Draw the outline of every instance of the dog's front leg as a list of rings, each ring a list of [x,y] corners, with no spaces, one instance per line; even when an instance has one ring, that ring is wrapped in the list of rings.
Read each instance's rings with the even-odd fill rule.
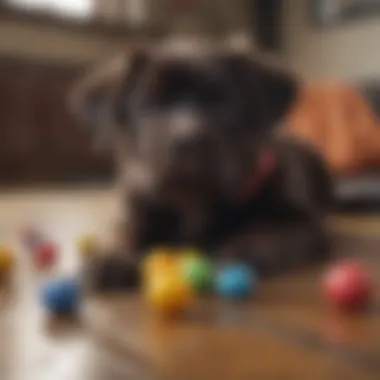
[[[324,257],[323,249],[321,246],[321,237],[312,226],[298,221],[281,224],[272,223],[268,224],[254,225],[230,239],[227,243],[220,248],[220,258],[227,260],[239,260],[251,266],[257,271],[260,276],[269,276],[284,273],[313,264]]]
[[[165,207],[155,200],[144,195],[138,194],[129,194],[125,199],[124,205],[126,218],[120,227],[117,236],[118,241],[117,248],[97,258],[86,270],[86,278],[91,289],[95,291],[114,291],[132,289],[136,288],[140,283],[139,265],[144,254],[152,247],[160,245],[168,245],[175,244],[178,238],[178,233],[179,227],[177,215],[167,207]]]

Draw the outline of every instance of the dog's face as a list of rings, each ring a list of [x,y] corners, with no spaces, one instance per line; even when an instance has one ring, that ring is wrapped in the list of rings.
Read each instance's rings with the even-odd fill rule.
[[[256,154],[263,142],[273,131],[280,118],[284,116],[292,102],[295,93],[296,85],[293,77],[264,63],[250,51],[237,50],[227,45],[207,45],[201,41],[189,45],[180,41],[176,47],[164,45],[160,48],[145,49],[130,55],[126,61],[121,59],[112,77],[106,69],[95,81],[91,80],[77,91],[74,104],[93,124],[117,132],[119,149],[125,152],[125,166],[129,171],[131,162],[137,164],[145,179],[144,186],[150,187],[152,191],[161,191],[166,194],[176,186],[175,192],[201,193],[212,192],[227,197],[233,197],[242,179],[254,162]]]

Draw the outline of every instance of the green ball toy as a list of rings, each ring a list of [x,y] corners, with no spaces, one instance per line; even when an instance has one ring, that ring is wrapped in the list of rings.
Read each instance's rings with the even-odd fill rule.
[[[205,259],[199,256],[193,255],[189,255],[184,257],[182,261],[181,266],[182,273],[185,279],[195,291],[199,292],[203,292],[211,289],[213,285],[213,269],[210,263]]]

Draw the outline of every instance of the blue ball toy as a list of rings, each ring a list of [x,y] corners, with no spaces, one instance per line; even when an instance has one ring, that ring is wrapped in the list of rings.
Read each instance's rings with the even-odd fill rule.
[[[41,299],[44,306],[52,313],[58,315],[69,315],[75,313],[79,305],[81,298],[81,293],[80,288],[78,284],[75,280],[68,278],[62,279],[55,279],[50,281],[43,286],[41,292]]]
[[[237,300],[244,299],[248,297],[254,292],[257,282],[257,276],[251,268],[243,264],[231,264],[224,267],[218,272],[216,279],[216,289],[219,295],[224,298]]]

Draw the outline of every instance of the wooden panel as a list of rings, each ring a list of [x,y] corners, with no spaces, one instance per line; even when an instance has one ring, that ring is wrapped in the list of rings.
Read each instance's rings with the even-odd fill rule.
[[[112,177],[112,162],[110,152],[97,153],[93,150],[91,133],[79,125],[73,119],[66,109],[66,96],[73,82],[82,72],[81,67],[71,67],[42,63],[2,59],[0,65],[0,184],[43,183],[53,183],[106,180]]]
[[[357,379],[376,378],[377,367],[374,369],[359,360],[350,360],[339,353],[333,353],[328,349],[333,346],[331,342],[321,349],[314,346],[312,341],[297,338],[297,333],[303,338],[306,334],[301,323],[295,327],[296,334],[284,334],[289,331],[278,321],[267,321],[260,304],[231,305],[209,300],[198,304],[196,309],[179,321],[163,322],[151,315],[138,298],[128,297],[122,295],[95,300],[87,306],[86,326],[98,340],[117,348],[127,356],[132,356],[169,378],[202,379],[213,378],[224,379],[247,378],[321,379],[338,378]]]
[[[253,5],[252,13],[255,13],[255,21],[253,27],[254,36],[257,40],[259,45],[266,50],[276,52],[280,52],[282,45],[282,21],[284,17],[284,2],[276,0],[255,0],[251,2]]]

